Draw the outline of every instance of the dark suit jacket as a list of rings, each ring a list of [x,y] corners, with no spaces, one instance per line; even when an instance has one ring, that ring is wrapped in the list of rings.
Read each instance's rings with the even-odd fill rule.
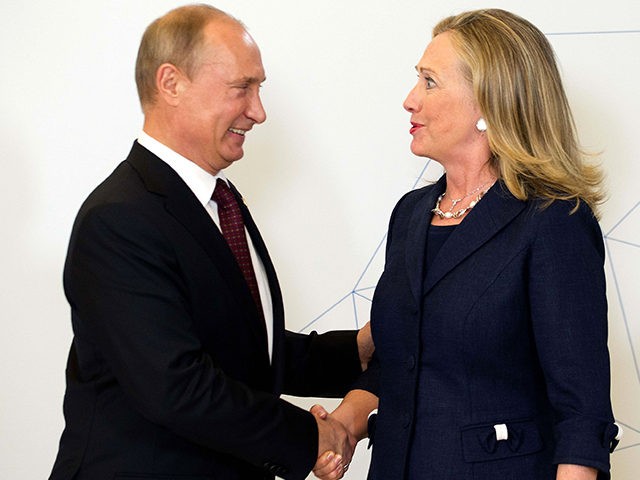
[[[64,274],[65,293],[71,306],[74,337],[68,363],[64,409],[66,424],[51,479],[221,479],[304,478],[311,469],[317,456],[317,429],[313,415],[278,398],[281,392],[297,395],[341,396],[360,371],[355,332],[302,335],[285,331],[281,292],[265,246],[246,207],[240,202],[248,231],[267,271],[274,308],[274,345],[272,365],[269,360],[266,335],[249,290],[227,244],[195,196],[171,168],[136,142],[128,158],[91,194],[81,208],[73,228]]]
[[[536,201],[517,201],[499,181],[484,197],[445,242],[427,272],[423,266],[431,210],[447,184],[444,176],[438,183],[406,194],[397,205],[390,221],[385,268],[375,292],[372,309],[372,328],[377,354],[359,385],[379,395],[370,479],[426,478],[436,480],[555,480],[555,463],[573,463],[593,466],[608,474],[610,445],[616,433],[610,406],[603,238],[597,222],[583,201],[575,214],[569,214],[575,204],[558,200],[546,208]],[[498,441],[494,425],[506,425],[510,438]]]

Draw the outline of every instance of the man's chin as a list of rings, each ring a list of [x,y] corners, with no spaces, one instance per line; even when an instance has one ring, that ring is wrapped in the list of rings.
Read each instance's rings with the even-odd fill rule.
[[[244,157],[244,152],[240,152],[233,155],[229,155],[224,157],[220,159],[220,163],[221,169],[227,168]]]

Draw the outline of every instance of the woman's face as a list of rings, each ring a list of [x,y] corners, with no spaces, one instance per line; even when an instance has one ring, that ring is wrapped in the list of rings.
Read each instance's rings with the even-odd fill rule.
[[[482,116],[468,81],[463,77],[460,58],[454,49],[450,32],[445,32],[436,36],[427,47],[416,68],[418,75],[418,81],[407,97],[403,105],[406,110],[411,113],[411,127],[410,132],[413,137],[411,144],[411,150],[415,155],[427,157],[443,163],[457,159],[464,159],[473,144],[477,142],[479,133],[475,126],[478,119]]]

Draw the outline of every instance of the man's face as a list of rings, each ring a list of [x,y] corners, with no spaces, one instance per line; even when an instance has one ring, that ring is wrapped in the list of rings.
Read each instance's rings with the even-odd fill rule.
[[[215,174],[243,156],[243,145],[246,133],[256,124],[264,122],[266,115],[260,99],[260,85],[266,79],[260,53],[254,41],[242,27],[232,22],[212,22],[205,29],[206,44],[199,59],[200,65],[190,79],[185,79],[180,90],[180,101],[176,108],[174,121],[180,136],[181,153],[204,169]]]

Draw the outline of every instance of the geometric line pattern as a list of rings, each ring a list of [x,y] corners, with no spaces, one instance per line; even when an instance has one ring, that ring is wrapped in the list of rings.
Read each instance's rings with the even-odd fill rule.
[[[620,30],[616,31],[594,31],[572,32],[564,32],[546,33],[545,36],[567,36],[590,35],[617,35],[636,34],[640,33],[640,30]]]
[[[640,202],[638,202],[604,235],[606,251],[608,259],[616,297],[620,310],[632,358],[638,384],[640,387],[640,371],[637,347],[634,344],[630,320],[623,290],[622,280],[618,272],[618,260],[613,253],[612,244],[618,244],[633,248],[640,252],[640,243],[631,239],[624,239],[616,236],[625,225],[633,220],[635,215],[640,215]],[[617,421],[626,430],[640,434],[640,429],[639,429],[619,420]],[[615,451],[620,451],[640,447],[640,443],[633,444],[620,447]]]
[[[617,423],[619,424],[626,430],[632,431],[636,433],[640,434],[640,430],[622,422],[618,420]],[[617,447],[614,453],[620,451],[640,446],[640,443],[634,443],[636,444],[629,445],[622,447]]]
[[[639,208],[640,202],[639,202],[625,214],[622,219],[617,222],[611,230],[604,235],[606,247],[617,297],[625,327],[631,351],[637,378],[640,385],[640,368],[639,368],[637,352],[634,344],[629,321],[625,307],[625,302],[623,298],[622,292],[615,265],[614,257],[611,251],[610,242],[616,242],[640,249],[640,243],[625,240],[613,237],[613,233],[627,221],[631,218],[632,214]]]
[[[364,270],[355,283],[354,287],[334,304],[328,308],[300,329],[300,333],[306,331],[344,302],[350,301],[353,308],[356,329],[367,321],[360,322],[356,301],[359,298],[371,302],[373,290],[375,289],[375,285],[371,285],[361,286],[362,282],[386,241],[387,233],[385,233],[383,237],[376,247],[373,254],[367,263]],[[416,188],[432,160],[428,160],[413,185],[412,190]]]

